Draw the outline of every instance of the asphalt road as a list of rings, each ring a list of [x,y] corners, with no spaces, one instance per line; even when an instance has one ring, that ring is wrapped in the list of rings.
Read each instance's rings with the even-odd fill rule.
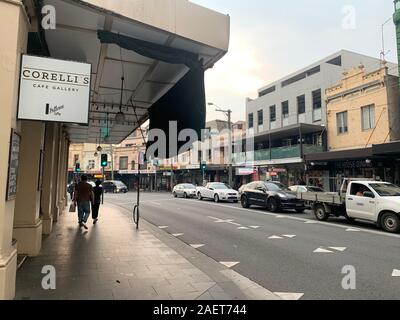
[[[326,300],[347,299],[400,299],[400,235],[389,234],[376,228],[373,224],[358,222],[351,224],[342,218],[332,219],[328,222],[317,222],[311,212],[300,214],[289,212],[274,214],[260,208],[242,209],[240,204],[222,203],[217,204],[211,201],[201,201],[194,199],[174,199],[169,193],[142,193],[141,198],[141,217],[188,244],[217,261],[225,263],[237,272],[247,277],[269,290],[291,299],[321,299]],[[136,200],[136,193],[118,195],[106,194],[105,201],[131,210]],[[355,285],[356,289],[345,290],[342,285],[343,280],[348,274],[349,270],[354,271],[356,276],[350,284]],[[342,273],[345,266],[349,266],[346,274]]]

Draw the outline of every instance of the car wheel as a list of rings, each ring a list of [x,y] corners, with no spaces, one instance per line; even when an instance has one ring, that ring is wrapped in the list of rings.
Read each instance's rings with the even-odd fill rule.
[[[176,192],[173,192],[174,199],[175,198],[177,198],[177,196]]]
[[[217,203],[220,201],[219,198],[218,194],[215,194],[214,197],[214,201]]]
[[[267,205],[268,211],[273,212],[278,212],[279,208],[279,207],[278,203],[276,199],[272,197],[272,198],[269,199]]]
[[[327,221],[330,215],[328,212],[326,212],[325,206],[321,205],[316,205],[314,208],[314,214],[317,220],[322,221]]]
[[[250,208],[250,204],[249,204],[247,196],[243,195],[241,198],[241,204],[243,208]]]
[[[381,225],[384,230],[391,233],[396,233],[400,232],[400,221],[399,217],[395,214],[390,212],[383,214],[381,218]]]
[[[188,197],[186,191],[184,194],[184,198],[187,199]]]
[[[202,198],[200,191],[197,195],[198,200],[203,200],[203,196]]]

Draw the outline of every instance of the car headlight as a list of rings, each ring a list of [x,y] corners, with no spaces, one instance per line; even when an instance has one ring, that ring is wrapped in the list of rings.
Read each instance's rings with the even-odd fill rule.
[[[286,198],[286,195],[282,193],[277,193],[277,195],[281,198]]]

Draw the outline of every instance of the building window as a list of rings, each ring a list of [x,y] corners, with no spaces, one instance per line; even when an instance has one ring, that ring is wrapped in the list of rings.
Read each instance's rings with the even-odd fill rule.
[[[304,114],[306,112],[305,107],[306,107],[305,102],[305,95],[300,95],[302,96],[298,96],[297,98],[298,114]]]
[[[273,92],[276,90],[276,86],[273,86],[269,88],[264,90],[259,93],[259,97],[261,97]]]
[[[95,160],[88,160],[88,170],[93,170],[95,167]]]
[[[275,122],[276,120],[276,106],[274,105],[275,106],[270,106],[270,122]]]
[[[263,120],[263,110],[259,110],[257,114],[258,116],[258,126],[262,126],[264,121]]]
[[[319,89],[312,92],[312,96],[313,112],[313,120],[314,122],[323,120],[322,119],[322,114],[321,110],[322,106],[321,89]]]
[[[375,105],[369,105],[361,108],[362,114],[362,128],[363,130],[367,130],[374,129],[375,127]]]
[[[284,101],[286,102],[282,102],[282,115],[283,119],[285,119],[289,118],[289,101]]]
[[[211,161],[212,159],[212,151],[210,148],[208,151],[208,161]]]
[[[120,157],[119,160],[119,170],[128,170],[128,157],[126,156],[122,157]]]
[[[79,156],[80,155],[76,154],[74,156],[74,163],[75,165],[78,161],[79,163]]]
[[[326,63],[338,66],[342,66],[342,58],[343,57],[339,56],[337,57],[336,57],[333,59],[326,62]]]
[[[337,124],[338,134],[346,134],[348,131],[348,115],[347,111],[345,112],[337,113]]]
[[[248,115],[248,123],[249,129],[253,128],[254,126],[254,114],[252,113]]]

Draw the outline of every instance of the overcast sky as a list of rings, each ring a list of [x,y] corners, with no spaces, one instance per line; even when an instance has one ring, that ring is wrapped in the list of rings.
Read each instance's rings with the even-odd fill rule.
[[[393,0],[289,0],[283,1],[267,0],[190,0],[193,2],[231,16],[231,40],[229,53],[211,69],[206,74],[207,99],[225,108],[229,107],[234,111],[233,116],[234,120],[245,120],[245,97],[255,98],[259,88],[302,68],[341,49],[345,49],[379,58],[381,50],[381,25],[391,17],[394,9]],[[395,31],[393,22],[389,21],[384,28],[385,49],[390,51],[387,55],[387,61],[397,62]],[[208,119],[223,118],[222,114],[215,113],[209,106]]]

